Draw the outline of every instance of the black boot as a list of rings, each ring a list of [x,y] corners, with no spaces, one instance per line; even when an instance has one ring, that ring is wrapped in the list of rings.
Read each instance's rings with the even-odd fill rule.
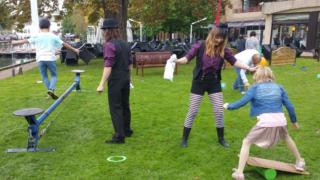
[[[190,134],[191,128],[184,127],[183,131],[183,135],[181,145],[179,146],[183,147],[187,147],[187,142],[189,134]]]
[[[125,142],[125,137],[122,137],[114,135],[113,136],[111,140],[106,140],[105,143],[110,144],[124,144]]]
[[[225,147],[228,148],[229,146],[229,145],[224,139],[224,127],[220,127],[222,128],[217,128],[218,141],[219,143],[220,144]]]
[[[131,137],[133,133],[133,130],[129,129],[131,130],[125,131],[125,137]]]

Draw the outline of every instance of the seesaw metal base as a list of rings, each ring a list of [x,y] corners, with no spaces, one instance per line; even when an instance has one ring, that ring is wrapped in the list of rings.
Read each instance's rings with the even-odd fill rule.
[[[50,114],[65,98],[74,88],[78,91],[80,91],[80,74],[84,72],[84,70],[74,70],[71,72],[75,73],[75,80],[73,84],[66,91],[44,112],[42,109],[38,108],[26,108],[18,110],[13,113],[14,115],[23,117],[27,120],[28,124],[29,125],[27,130],[28,132],[28,140],[27,147],[25,148],[15,148],[7,149],[6,152],[9,153],[31,152],[52,152],[56,150],[53,148],[37,148],[39,140],[43,133],[39,134],[39,127],[42,123]],[[35,116],[39,114],[42,114],[37,118]],[[45,130],[45,132],[48,127],[48,125]]]
[[[26,148],[10,148],[12,149],[8,149],[7,148],[6,153],[14,153],[29,152],[52,152],[56,150],[53,148],[28,148],[30,149]]]

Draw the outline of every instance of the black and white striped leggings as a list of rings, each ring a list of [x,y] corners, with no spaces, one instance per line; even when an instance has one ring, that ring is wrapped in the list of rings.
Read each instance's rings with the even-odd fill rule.
[[[212,105],[213,111],[215,115],[216,123],[216,127],[219,128],[224,127],[224,120],[223,101],[223,93],[221,92],[216,92],[218,93],[213,93],[208,95],[211,103]],[[184,127],[191,128],[197,114],[199,110],[199,107],[203,97],[203,95],[200,95],[192,93],[190,95],[189,109],[184,123]]]

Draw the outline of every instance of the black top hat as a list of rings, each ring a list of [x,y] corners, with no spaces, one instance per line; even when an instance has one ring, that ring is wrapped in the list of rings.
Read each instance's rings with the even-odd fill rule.
[[[109,29],[118,28],[118,24],[116,20],[113,18],[106,18],[108,19],[104,19],[103,24],[101,27],[101,29]]]

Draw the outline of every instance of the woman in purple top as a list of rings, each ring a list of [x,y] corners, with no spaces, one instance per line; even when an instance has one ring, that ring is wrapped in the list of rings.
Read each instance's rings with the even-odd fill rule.
[[[215,114],[218,139],[218,142],[225,147],[229,147],[228,143],[224,139],[224,124],[223,101],[223,95],[220,82],[221,80],[221,70],[225,58],[231,65],[254,72],[254,68],[250,68],[248,65],[242,64],[235,59],[230,49],[226,48],[227,40],[227,26],[221,23],[218,27],[214,27],[209,33],[205,41],[196,43],[187,54],[185,57],[176,60],[177,63],[184,64],[188,63],[196,56],[196,65],[193,71],[193,78],[190,97],[189,111],[188,112],[185,120],[182,140],[181,147],[187,147],[187,140],[191,130],[192,125],[199,109],[204,93],[207,92],[212,105],[213,110]]]
[[[101,93],[104,89],[105,82],[108,81],[108,94],[109,108],[114,129],[115,133],[111,140],[107,140],[106,143],[116,144],[120,144],[125,143],[125,137],[130,137],[133,132],[130,125],[131,119],[131,115],[129,103],[130,90],[131,74],[132,66],[131,53],[130,48],[126,42],[120,39],[119,40],[120,35],[117,21],[112,18],[108,18],[110,19],[105,19],[101,28],[104,30],[104,34],[106,42],[104,45],[103,55],[104,59],[104,67],[102,76],[98,87],[97,88],[97,92]]]

